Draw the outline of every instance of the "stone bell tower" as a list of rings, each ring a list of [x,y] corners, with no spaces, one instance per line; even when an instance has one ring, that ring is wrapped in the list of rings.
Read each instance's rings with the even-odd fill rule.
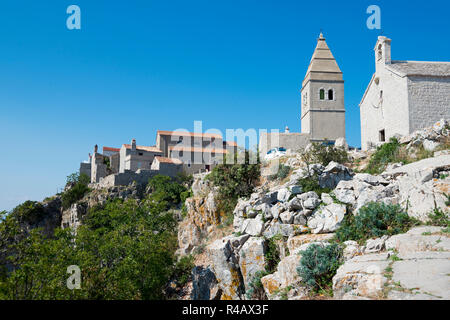
[[[345,137],[345,115],[344,92],[344,84],[343,75],[335,59],[328,46],[322,33],[320,33],[315,50],[313,54],[304,80],[303,80],[301,92],[301,121],[302,133],[309,133],[311,137],[311,141],[322,141],[326,139],[330,141],[334,141],[340,137]]]

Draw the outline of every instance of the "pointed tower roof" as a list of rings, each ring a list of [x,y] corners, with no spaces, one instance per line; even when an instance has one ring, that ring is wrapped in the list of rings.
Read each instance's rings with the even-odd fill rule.
[[[303,84],[304,85],[310,80],[343,80],[342,73],[333,55],[326,42],[322,32],[321,32],[317,40],[317,44],[309,65]]]

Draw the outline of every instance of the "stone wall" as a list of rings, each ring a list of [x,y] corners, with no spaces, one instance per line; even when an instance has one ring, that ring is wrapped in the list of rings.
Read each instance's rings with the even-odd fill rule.
[[[408,80],[410,115],[410,132],[430,126],[441,119],[450,119],[450,78],[422,77],[410,77]]]
[[[112,174],[100,179],[99,183],[93,187],[98,188],[106,188],[114,186],[125,186],[130,184],[136,181],[137,184],[146,184],[150,178],[160,173],[154,170],[139,170],[134,172],[127,170],[125,172],[116,174]]]
[[[374,76],[374,80],[372,81],[364,99],[360,106],[361,132],[361,146],[363,150],[367,150],[372,145],[377,145],[382,143],[379,138],[379,131],[385,129],[385,141],[389,141],[389,138],[397,134],[406,135],[410,133],[409,126],[408,99],[408,94],[406,82],[406,78],[402,78],[387,69],[380,69]],[[381,91],[383,91],[381,100]],[[378,77],[378,85],[376,80]]]
[[[86,163],[82,162],[81,164],[80,162],[80,167],[79,172],[80,174],[84,174],[87,175],[90,179],[91,175],[91,163]]]
[[[310,135],[305,133],[274,133],[260,132],[259,147],[260,157],[263,158],[269,149],[277,147],[282,147],[296,151],[307,146],[310,141]]]

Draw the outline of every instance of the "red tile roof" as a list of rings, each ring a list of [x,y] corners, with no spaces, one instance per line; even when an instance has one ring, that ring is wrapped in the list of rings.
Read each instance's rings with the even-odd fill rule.
[[[158,153],[164,153],[156,147],[154,146],[136,146],[136,149],[139,150]],[[129,144],[123,144],[124,147],[128,149],[131,149],[131,145]]]
[[[164,163],[178,164],[182,164],[183,162],[181,160],[174,158],[169,158],[158,156],[156,156],[155,159],[157,159],[159,162]]]
[[[215,138],[222,139],[222,136],[218,134],[206,133],[196,133],[180,131],[166,131],[158,130],[157,133],[157,135],[163,135],[168,136],[166,135],[173,136],[185,136],[202,137]]]
[[[104,145],[103,150],[103,152],[107,151],[116,152],[120,152],[120,148],[105,147]]]
[[[209,153],[220,153],[224,154],[229,152],[225,149],[201,148],[203,147],[192,147],[174,146],[170,146],[169,149],[171,151],[177,151],[190,152]]]

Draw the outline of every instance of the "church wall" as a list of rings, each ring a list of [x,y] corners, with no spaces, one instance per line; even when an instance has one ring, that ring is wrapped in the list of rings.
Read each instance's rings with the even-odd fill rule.
[[[410,111],[410,132],[430,126],[441,119],[450,119],[450,78],[424,77],[408,77],[408,87]]]
[[[389,139],[397,134],[405,135],[409,133],[408,93],[407,93],[406,78],[402,78],[388,70],[380,68],[375,76],[379,78],[379,85],[374,81],[372,82],[364,100],[360,107],[362,149],[366,150],[372,145],[379,145],[382,143],[379,138],[379,131],[385,129],[385,141],[389,141]],[[383,91],[381,103],[380,102],[380,92]]]

